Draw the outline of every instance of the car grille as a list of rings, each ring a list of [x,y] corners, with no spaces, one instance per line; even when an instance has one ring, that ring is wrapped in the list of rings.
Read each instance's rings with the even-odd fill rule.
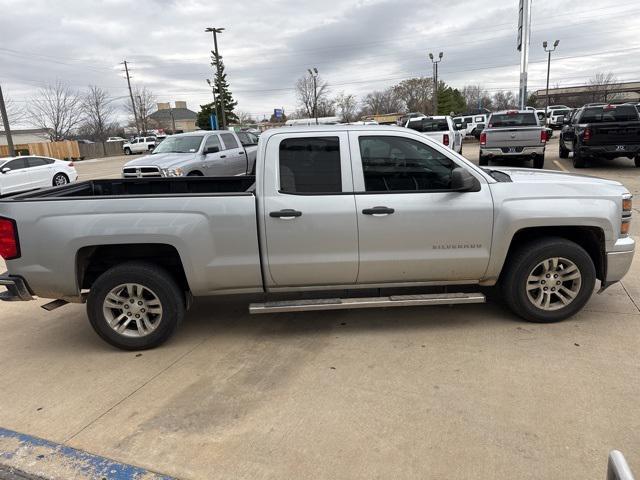
[[[123,168],[122,175],[125,178],[138,178],[157,177],[161,177],[163,176],[160,168],[153,166],[142,166],[140,167],[127,167]]]

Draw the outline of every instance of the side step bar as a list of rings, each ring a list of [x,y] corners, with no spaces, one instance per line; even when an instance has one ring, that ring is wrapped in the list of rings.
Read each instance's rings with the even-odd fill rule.
[[[393,307],[441,305],[482,303],[486,301],[485,295],[480,293],[449,293],[443,294],[401,295],[382,297],[352,298],[344,298],[280,301],[250,304],[248,311],[252,314],[328,310]]]

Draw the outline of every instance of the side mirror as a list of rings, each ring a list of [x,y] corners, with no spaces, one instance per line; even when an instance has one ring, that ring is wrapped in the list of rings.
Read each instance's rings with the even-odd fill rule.
[[[562,119],[562,124],[565,125],[569,125],[570,123],[570,118],[565,116],[563,116]]]
[[[479,181],[465,169],[460,167],[457,167],[452,170],[451,175],[451,189],[455,191],[465,192],[466,191],[478,191],[480,186]]]
[[[203,153],[205,154],[205,155],[213,153],[217,153],[220,151],[218,146],[211,146],[206,148],[205,149]]]
[[[5,174],[11,171],[11,168],[7,167],[3,167],[1,171],[4,175]]]

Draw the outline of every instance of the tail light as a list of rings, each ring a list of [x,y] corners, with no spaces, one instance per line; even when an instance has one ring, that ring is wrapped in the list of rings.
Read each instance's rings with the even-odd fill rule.
[[[591,130],[590,128],[586,128],[584,131],[583,136],[583,141],[586,141],[584,142],[591,140],[592,134]]]
[[[446,146],[448,146],[450,142],[449,141],[449,136],[448,134],[444,134],[443,137],[443,144]]]
[[[20,257],[20,252],[16,225],[14,220],[4,218],[0,218],[0,256],[5,260],[12,260]]]
[[[486,145],[487,141],[487,136],[485,132],[482,132],[480,135],[480,145]]]
[[[541,143],[546,143],[546,142],[548,139],[548,133],[547,131],[543,129],[541,132],[540,139]]]

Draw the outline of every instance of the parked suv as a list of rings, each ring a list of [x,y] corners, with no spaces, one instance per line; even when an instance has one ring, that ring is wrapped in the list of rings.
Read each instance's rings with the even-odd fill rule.
[[[123,144],[123,150],[126,155],[130,155],[136,153],[144,153],[152,151],[158,143],[156,137],[152,136],[146,137],[137,137],[130,141]]]

